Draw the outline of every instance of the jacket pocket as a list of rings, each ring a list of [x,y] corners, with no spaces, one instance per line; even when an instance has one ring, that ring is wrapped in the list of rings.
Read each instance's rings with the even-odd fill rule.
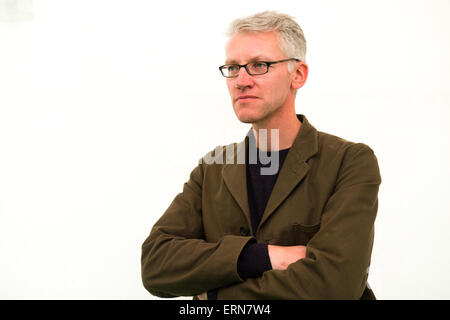
[[[268,241],[269,244],[288,246],[298,245],[302,245],[306,246],[311,239],[320,228],[320,224],[312,225],[307,225],[296,223],[288,226],[278,234]]]
[[[320,228],[320,224],[312,225],[304,225],[296,223],[294,223],[292,227],[296,243],[299,245],[306,245],[317,232]]]

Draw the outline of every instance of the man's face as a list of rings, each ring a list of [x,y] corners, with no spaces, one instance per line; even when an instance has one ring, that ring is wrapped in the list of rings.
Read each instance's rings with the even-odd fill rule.
[[[248,74],[245,68],[241,68],[236,78],[227,78],[227,84],[235,113],[239,120],[245,123],[261,122],[276,114],[284,106],[287,99],[293,95],[295,96],[295,91],[291,88],[292,77],[287,68],[287,62],[283,62],[269,67],[268,73],[254,76]],[[286,57],[280,49],[277,34],[273,32],[250,33],[244,32],[238,32],[231,37],[226,48],[226,64],[236,63],[242,65],[254,61],[276,61],[293,57]]]

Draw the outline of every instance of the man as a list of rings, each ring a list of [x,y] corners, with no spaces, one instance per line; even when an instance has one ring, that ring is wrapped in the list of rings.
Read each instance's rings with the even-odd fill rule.
[[[297,90],[303,86],[308,76],[308,67],[305,61],[306,45],[302,30],[290,16],[273,12],[264,12],[234,21],[230,27],[230,38],[226,48],[226,64],[219,68],[226,80],[235,114],[241,122],[252,124],[252,128],[242,142],[218,148],[204,156],[172,203],[155,225],[142,247],[142,277],[145,288],[151,293],[160,297],[191,296],[197,299],[375,299],[367,283],[378,202],[377,194],[381,180],[376,157],[371,148],[362,143],[356,143],[316,130],[304,115],[295,113],[295,98]]]

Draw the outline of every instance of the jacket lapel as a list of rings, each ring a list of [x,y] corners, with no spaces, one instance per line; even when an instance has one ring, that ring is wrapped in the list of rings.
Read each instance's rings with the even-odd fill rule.
[[[231,154],[226,153],[226,162],[222,174],[225,184],[233,197],[243,212],[250,230],[251,228],[251,224],[250,211],[248,201],[246,167],[245,163],[246,159],[246,153],[248,141],[248,134],[245,139],[236,145],[236,150]]]
[[[267,204],[259,226],[263,225],[264,223],[277,208],[289,195],[292,191],[302,180],[308,172],[310,167],[306,161],[312,156],[318,152],[318,132],[308,121],[304,115],[297,115],[302,124],[298,134],[286,157],[286,158],[280,171],[278,177]]]

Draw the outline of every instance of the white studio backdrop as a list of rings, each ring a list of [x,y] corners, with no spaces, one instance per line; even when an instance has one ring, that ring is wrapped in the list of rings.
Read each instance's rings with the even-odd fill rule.
[[[379,195],[379,206],[369,282],[379,299],[450,299],[449,217],[450,209],[449,129],[446,124],[450,115],[450,0],[319,1],[228,1],[219,5],[212,1],[136,1],[0,0],[0,299],[155,299],[142,286],[140,275],[141,246],[152,226],[182,187],[200,157],[217,146],[241,140],[250,127],[237,121],[232,109],[225,83],[217,67],[224,62],[225,29],[234,18],[266,10],[275,10],[293,15],[303,28],[308,44],[307,59],[310,69],[309,80],[297,95],[297,113],[303,113],[317,129],[354,141],[367,143],[377,154],[383,180]]]

